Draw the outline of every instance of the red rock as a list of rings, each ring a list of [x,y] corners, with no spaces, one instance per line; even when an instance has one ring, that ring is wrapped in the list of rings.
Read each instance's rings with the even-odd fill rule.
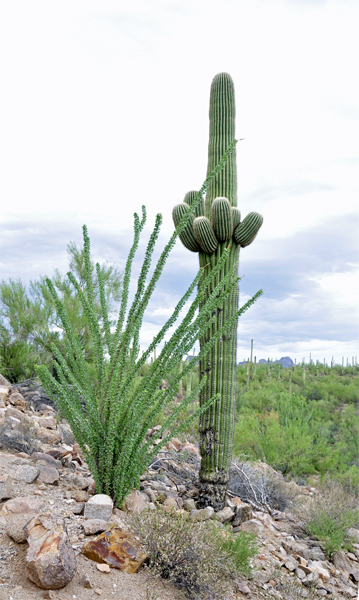
[[[100,563],[105,563],[112,567],[117,568],[127,573],[135,573],[138,569],[149,556],[141,549],[138,538],[131,533],[120,528],[114,528],[99,535],[93,540],[88,542],[82,549],[83,554],[93,561]]]

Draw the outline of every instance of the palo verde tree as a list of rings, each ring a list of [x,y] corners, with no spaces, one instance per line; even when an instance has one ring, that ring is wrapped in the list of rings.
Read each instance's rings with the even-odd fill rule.
[[[214,312],[215,318],[210,328],[200,336],[201,350],[206,347],[210,338],[216,335],[226,321],[232,320],[232,327],[219,337],[208,353],[203,353],[200,362],[200,378],[205,379],[200,396],[200,406],[206,406],[209,397],[215,395],[219,398],[201,415],[200,424],[201,480],[199,506],[212,505],[216,510],[224,506],[233,446],[236,387],[236,367],[237,321],[233,317],[238,311],[239,288],[236,283],[224,302],[219,299]],[[215,269],[217,274],[206,293],[211,294],[218,283],[232,271],[234,282],[238,271],[239,250],[252,242],[263,222],[262,216],[254,212],[250,213],[242,220],[237,204],[237,179],[236,156],[234,151],[223,169],[209,184],[206,196],[196,207],[194,216],[187,224],[180,238],[185,247],[191,251],[199,253],[199,265],[208,276]],[[209,116],[210,122],[207,174],[211,172],[225,150],[235,140],[235,98],[233,81],[227,73],[220,73],[214,77],[211,88]],[[176,227],[198,193],[192,190],[185,195],[184,202],[175,206],[173,210],[173,220]],[[228,260],[217,270],[218,263],[228,251]],[[198,292],[203,298],[203,291],[199,282]],[[204,298],[200,305],[200,311],[206,303]]]
[[[193,361],[188,363],[166,390],[160,389],[161,381],[191,349],[198,337],[206,335],[216,318],[213,314],[218,303],[224,301],[237,283],[234,266],[228,269],[224,277],[218,277],[231,251],[225,249],[214,268],[207,272],[202,267],[190,287],[178,303],[173,313],[141,357],[138,350],[141,325],[144,313],[166,261],[178,235],[182,233],[192,213],[191,207],[179,222],[176,230],[163,250],[148,284],[146,282],[156,241],[159,234],[162,216],[157,214],[154,229],[149,240],[131,308],[127,309],[131,270],[140,235],[146,221],[146,209],[142,206],[142,219],[134,213],[134,240],[125,268],[121,305],[115,331],[111,331],[106,307],[104,282],[100,267],[96,266],[105,336],[105,341],[101,336],[95,309],[93,285],[90,272],[90,242],[85,225],[83,229],[86,276],[87,287],[84,291],[70,271],[68,277],[77,293],[88,321],[95,355],[96,381],[92,380],[79,341],[72,328],[65,305],[58,296],[50,278],[46,281],[66,333],[66,353],[62,354],[56,345],[52,345],[58,382],[44,365],[36,368],[45,390],[70,424],[76,440],[82,448],[95,481],[98,493],[108,493],[120,506],[131,488],[139,486],[139,479],[161,447],[210,406],[217,398],[213,395],[184,423],[176,424],[177,417],[207,384],[205,376],[194,391],[176,408],[150,440],[146,441],[146,430],[153,425],[162,409],[171,402],[178,389],[179,382],[193,367]],[[173,325],[200,281],[201,292],[196,296],[181,323],[163,347],[159,355],[142,378],[138,377],[142,367]],[[199,360],[232,328],[237,319],[261,294],[261,289],[252,299],[222,322],[222,327],[209,337],[199,355]],[[207,185],[222,169],[236,143],[232,143],[222,159],[206,180],[193,204],[194,211]],[[170,428],[171,433],[162,439],[162,434]],[[104,346],[108,349],[109,361],[105,358]]]
[[[65,350],[64,339],[66,333],[58,316],[55,303],[48,288],[45,277],[41,276],[39,280],[31,281],[27,289],[20,279],[1,280],[0,285],[0,371],[12,382],[33,377],[35,364],[44,364],[50,367],[53,357],[50,344],[54,342],[61,351]],[[55,269],[52,281],[66,307],[72,327],[79,339],[87,364],[92,368],[94,357],[89,326],[80,301],[67,278]],[[123,275],[115,266],[104,263],[100,266],[106,290],[106,307],[112,317],[121,297]],[[86,289],[85,257],[83,249],[79,249],[71,240],[67,247],[69,258],[69,269],[77,279],[82,289]],[[99,289],[96,275],[95,264],[90,260],[89,269],[94,292],[95,312],[100,325],[102,338],[104,336]],[[115,319],[111,325],[116,323]]]

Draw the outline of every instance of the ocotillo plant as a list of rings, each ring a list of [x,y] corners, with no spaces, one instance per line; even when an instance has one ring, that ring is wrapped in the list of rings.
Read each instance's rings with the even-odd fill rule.
[[[228,258],[229,252],[223,254],[217,268],[207,274],[201,269],[165,324],[144,353],[139,358],[139,341],[143,316],[170,252],[191,214],[185,215],[163,250],[149,282],[146,282],[163,215],[157,214],[154,229],[149,240],[131,308],[127,308],[132,265],[146,219],[146,209],[142,206],[142,220],[135,212],[134,241],[126,263],[120,311],[115,331],[111,331],[106,305],[106,291],[100,265],[96,265],[99,286],[105,341],[102,337],[94,308],[94,293],[90,272],[90,242],[85,225],[83,229],[87,289],[83,291],[71,272],[67,275],[77,293],[88,321],[96,360],[96,382],[91,380],[88,366],[84,359],[78,337],[74,334],[67,312],[50,279],[45,280],[56,305],[58,314],[67,335],[65,343],[68,363],[57,347],[53,347],[55,359],[53,364],[58,377],[57,382],[45,366],[37,366],[36,370],[46,391],[70,425],[76,440],[82,448],[99,493],[107,493],[120,505],[132,487],[139,487],[140,477],[160,448],[186,425],[176,422],[178,416],[198,395],[206,383],[204,378],[191,395],[176,408],[150,440],[146,440],[146,430],[154,425],[162,409],[172,401],[177,391],[180,379],[193,368],[190,362],[166,390],[160,389],[161,381],[194,345],[199,336],[205,334],[216,318],[213,314],[219,302],[223,302],[237,281],[233,267],[216,285],[212,285]],[[140,377],[141,369],[156,347],[161,343],[200,281],[202,293],[196,296],[182,321],[144,375]],[[211,335],[206,346],[201,349],[199,358],[206,354],[222,335],[226,335],[238,317],[263,292],[259,291],[245,306],[224,321],[222,329]],[[208,401],[190,416],[187,424],[197,417],[217,399],[213,393]],[[204,189],[215,174],[222,168],[230,150],[203,185]],[[202,308],[197,316],[196,312],[201,303]],[[173,428],[169,435],[163,433]]]
[[[233,328],[220,338],[212,350],[200,359],[200,377],[209,376],[200,394],[200,403],[202,407],[215,392],[221,396],[200,419],[200,444],[201,460],[199,506],[210,505],[217,509],[223,507],[229,476],[229,469],[232,456],[234,427],[236,388],[236,365],[237,323],[233,323]],[[225,251],[229,251],[229,259],[217,276],[216,282],[227,275],[231,268],[237,274],[240,247],[246,247],[253,241],[263,221],[262,216],[254,212],[250,213],[242,220],[237,204],[237,180],[236,157],[233,151],[222,172],[209,184],[205,199],[196,208],[193,220],[188,222],[180,238],[187,249],[199,253],[199,265],[208,274],[215,268]],[[207,173],[211,173],[224,151],[235,138],[235,98],[233,81],[227,73],[220,73],[214,79],[211,86],[209,115],[210,125]],[[206,334],[200,337],[200,347],[204,348],[210,336],[215,334],[226,320],[232,317],[238,309],[239,290],[236,284],[225,302],[218,302],[215,314],[216,320]],[[172,213],[175,227],[193,202],[197,192],[192,191],[185,195],[184,202],[175,206]]]

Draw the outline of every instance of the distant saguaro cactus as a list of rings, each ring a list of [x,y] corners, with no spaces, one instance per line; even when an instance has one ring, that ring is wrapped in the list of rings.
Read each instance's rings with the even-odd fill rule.
[[[202,459],[200,476],[201,480],[199,506],[212,505],[215,509],[223,508],[229,476],[229,469],[232,456],[234,427],[236,388],[236,366],[237,322],[229,332],[222,336],[210,352],[200,360],[200,377],[208,373],[208,380],[201,392],[200,399],[201,406],[215,393],[220,393],[220,400],[214,403],[200,418],[200,450]],[[206,194],[206,200],[197,205],[193,219],[188,221],[186,228],[179,237],[186,248],[193,252],[199,252],[199,264],[208,274],[213,269],[226,249],[230,248],[227,261],[205,294],[209,294],[232,267],[236,266],[233,278],[237,277],[240,247],[245,247],[253,241],[263,221],[262,216],[255,212],[249,213],[241,222],[241,216],[237,206],[237,181],[236,156],[235,151],[230,155],[225,167],[209,185]],[[226,73],[220,73],[213,79],[210,96],[210,108],[209,113],[210,125],[207,174],[211,173],[235,138],[235,104],[234,85],[231,77]],[[239,290],[237,282],[224,303],[218,305],[216,312],[217,320],[200,340],[201,348],[208,340],[238,309]],[[192,190],[185,195],[184,202],[175,206],[172,215],[176,227],[198,193]]]

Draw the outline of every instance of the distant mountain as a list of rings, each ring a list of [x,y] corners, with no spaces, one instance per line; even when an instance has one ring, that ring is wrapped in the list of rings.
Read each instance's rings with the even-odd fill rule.
[[[294,365],[293,361],[290,357],[286,356],[288,357],[283,357],[278,360],[275,361],[271,360],[270,363],[271,365],[280,364],[285,368],[289,368]],[[260,359],[257,364],[267,364],[268,360],[264,359]],[[247,364],[248,361],[243,361],[239,363],[238,364],[238,365],[242,365]]]

